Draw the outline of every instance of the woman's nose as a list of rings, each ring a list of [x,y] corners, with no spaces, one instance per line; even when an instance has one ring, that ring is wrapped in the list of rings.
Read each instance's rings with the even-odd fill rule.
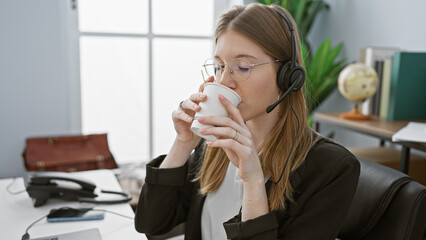
[[[237,82],[233,79],[232,72],[228,70],[230,69],[228,68],[226,68],[222,75],[220,77],[217,81],[218,83],[223,85],[232,89],[236,88],[237,84]]]

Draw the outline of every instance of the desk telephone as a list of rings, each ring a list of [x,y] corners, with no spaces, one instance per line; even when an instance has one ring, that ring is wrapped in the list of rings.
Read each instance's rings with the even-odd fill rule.
[[[93,199],[99,196],[95,192],[96,186],[93,182],[75,177],[68,173],[60,172],[29,172],[25,175],[24,180],[26,189],[29,195],[34,201],[34,207],[43,206],[49,198],[58,198],[82,202],[106,204],[124,203],[129,202],[132,198],[130,194],[123,192],[101,190],[101,193],[116,194],[123,196],[123,199],[111,200],[103,200]]]

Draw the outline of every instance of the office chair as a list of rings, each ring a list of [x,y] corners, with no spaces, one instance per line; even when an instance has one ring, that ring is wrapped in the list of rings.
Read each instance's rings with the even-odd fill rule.
[[[352,204],[344,222],[344,226],[337,237],[342,240],[354,240],[358,239],[367,240],[372,239],[401,240],[423,240],[426,221],[426,187],[418,183],[405,174],[396,170],[390,168],[364,159],[358,158],[361,168],[358,186]]]

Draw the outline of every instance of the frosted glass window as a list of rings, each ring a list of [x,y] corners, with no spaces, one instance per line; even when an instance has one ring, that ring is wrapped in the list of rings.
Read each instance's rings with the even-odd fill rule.
[[[139,38],[105,37],[80,37],[80,60],[82,107],[82,129],[84,134],[107,132],[111,150],[118,163],[149,161],[149,96],[148,73],[148,40]]]
[[[145,34],[148,30],[148,0],[85,0],[83,1],[79,1],[79,29],[83,32],[97,32],[120,33],[134,33]]]
[[[213,31],[213,22],[214,16],[213,17],[214,0],[185,0],[181,1],[171,0],[161,0],[163,1],[152,0],[153,17],[153,32],[156,34],[183,35],[188,35],[211,36]]]
[[[178,39],[154,39],[153,44],[153,139],[153,157],[163,154],[168,152],[176,136],[171,117],[172,111],[176,109],[180,101],[188,98],[193,93],[198,92],[199,87],[203,82],[201,74],[201,66],[207,58],[211,57],[213,53],[213,42],[210,40]]]

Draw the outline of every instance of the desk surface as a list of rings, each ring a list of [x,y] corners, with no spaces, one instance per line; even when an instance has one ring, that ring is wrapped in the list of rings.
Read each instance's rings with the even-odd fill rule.
[[[408,124],[408,121],[395,121],[391,122],[384,119],[373,116],[371,120],[351,120],[339,117],[339,113],[315,113],[315,120],[321,121],[325,121],[339,125],[363,129],[390,137],[402,128]]]
[[[339,113],[315,113],[314,117],[315,121],[323,123],[327,123],[370,135],[392,142],[392,136],[402,128],[406,126],[409,121],[389,121],[385,119],[373,116],[371,120],[350,120],[339,117]],[[412,147],[419,148],[424,151],[426,144],[422,143],[400,143],[401,145],[408,144]],[[426,122],[426,120],[414,120],[417,122]]]
[[[1,179],[0,182],[0,224],[2,231],[2,239],[20,239],[28,226],[36,220],[47,214],[53,208],[58,208],[66,206],[73,207],[94,207],[98,209],[103,209],[119,213],[124,215],[133,217],[135,214],[128,203],[107,205],[74,202],[56,199],[49,199],[45,205],[35,208],[31,199],[26,192],[15,195],[10,194],[7,190],[7,186],[12,182],[12,179]],[[71,222],[49,223],[45,219],[39,222],[29,229],[30,238],[35,238],[69,232],[92,228],[99,228],[103,240],[130,239],[147,239],[144,234],[136,232],[133,220],[110,213],[106,212],[104,220]],[[106,190],[121,191],[121,188],[114,175],[110,170],[94,170],[96,171],[77,172],[73,174],[92,181],[99,187]],[[25,189],[22,177],[17,179],[10,189],[13,193]],[[114,196],[101,195],[102,198],[114,198]]]

